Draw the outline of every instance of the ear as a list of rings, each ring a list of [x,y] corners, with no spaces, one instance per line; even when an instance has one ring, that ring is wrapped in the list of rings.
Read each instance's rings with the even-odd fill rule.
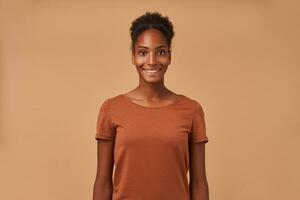
[[[135,65],[134,51],[135,50],[132,50],[131,57],[132,64]]]
[[[169,54],[169,66],[171,63],[171,56],[172,54],[170,49]]]

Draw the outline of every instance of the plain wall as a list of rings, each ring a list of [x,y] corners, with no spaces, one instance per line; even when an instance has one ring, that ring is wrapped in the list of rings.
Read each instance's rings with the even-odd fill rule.
[[[300,124],[299,37],[299,3],[288,1],[255,0],[145,1],[40,0],[0,0],[0,115],[1,119],[0,148],[0,199],[13,200],[21,199],[32,200],[74,200],[91,199],[96,170],[96,142],[95,138],[96,120],[99,107],[104,99],[126,92],[137,86],[138,76],[135,67],[131,64],[129,28],[132,21],[146,11],[158,11],[168,16],[174,25],[175,31],[172,47],[172,61],[165,76],[165,84],[169,89],[195,99],[203,105],[209,141],[206,145],[206,168],[211,200],[292,200],[300,198],[299,191],[300,168],[299,155]]]

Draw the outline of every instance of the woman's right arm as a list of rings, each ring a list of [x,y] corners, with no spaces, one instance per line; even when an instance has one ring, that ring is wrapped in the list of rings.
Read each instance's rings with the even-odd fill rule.
[[[113,187],[112,178],[114,162],[114,140],[106,140],[98,139],[97,142],[97,170],[96,177],[94,185],[93,194],[93,200],[112,200]]]

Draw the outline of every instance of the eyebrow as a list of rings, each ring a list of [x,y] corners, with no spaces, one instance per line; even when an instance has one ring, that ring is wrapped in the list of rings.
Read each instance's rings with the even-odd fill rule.
[[[162,45],[155,48],[158,49],[162,47],[166,47],[167,49],[167,46],[166,45]],[[137,48],[142,47],[143,48],[147,48],[148,50],[148,47],[144,46],[137,46]]]

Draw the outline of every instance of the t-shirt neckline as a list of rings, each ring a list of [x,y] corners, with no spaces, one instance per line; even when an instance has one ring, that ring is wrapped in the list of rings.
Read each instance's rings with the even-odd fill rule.
[[[127,102],[137,107],[143,108],[146,109],[163,109],[171,107],[177,105],[181,100],[182,95],[180,94],[176,94],[177,96],[177,100],[174,102],[168,105],[164,106],[156,107],[152,107],[140,105],[131,101],[127,95],[122,93],[123,94],[120,94]]]

